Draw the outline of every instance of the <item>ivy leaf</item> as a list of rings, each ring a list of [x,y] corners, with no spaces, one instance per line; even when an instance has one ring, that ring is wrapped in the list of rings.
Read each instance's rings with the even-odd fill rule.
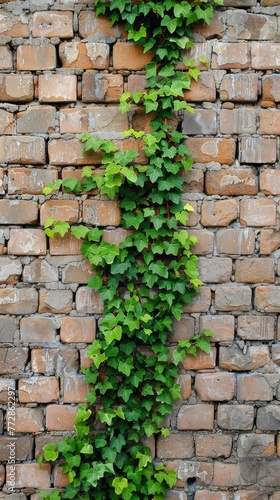
[[[124,489],[127,488],[128,484],[128,482],[127,478],[115,477],[112,483],[113,486],[117,495],[121,495]]]
[[[89,287],[95,289],[95,290],[99,290],[102,287],[103,283],[102,278],[100,276],[96,275],[89,279],[88,284]]]
[[[55,444],[49,444],[45,446],[44,446],[43,450],[44,452],[44,456],[45,460],[50,461],[54,461],[58,458],[59,454],[59,453]]]

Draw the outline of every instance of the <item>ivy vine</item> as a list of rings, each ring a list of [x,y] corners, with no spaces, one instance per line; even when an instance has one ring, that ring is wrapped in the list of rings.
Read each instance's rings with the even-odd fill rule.
[[[170,431],[164,426],[166,416],[172,412],[174,400],[180,399],[179,364],[188,354],[196,355],[197,348],[209,353],[211,332],[207,331],[172,346],[170,340],[174,319],[179,321],[183,313],[185,304],[189,305],[202,282],[198,279],[197,258],[191,251],[197,239],[189,235],[185,227],[192,207],[182,201],[183,183],[181,173],[191,168],[192,160],[184,142],[184,135],[172,126],[174,115],[182,110],[194,111],[186,102],[184,92],[190,88],[192,79],[197,80],[200,72],[192,59],[183,60],[183,51],[192,47],[192,29],[201,19],[209,24],[213,14],[213,5],[207,0],[189,2],[173,0],[95,0],[96,14],[108,16],[112,23],[125,23],[128,39],[143,46],[144,52],[153,51],[153,59],[146,67],[146,87],[144,92],[124,93],[120,100],[121,112],[127,112],[133,104],[142,105],[151,117],[149,134],[131,129],[124,134],[141,142],[146,159],[144,163],[137,162],[138,150],[119,151],[114,142],[92,137],[88,132],[83,135],[84,151],[102,152],[101,174],[88,167],[83,168],[81,180],[73,179],[59,180],[44,189],[46,196],[59,189],[80,195],[97,188],[101,194],[118,201],[122,213],[121,226],[130,232],[119,246],[104,241],[102,229],[85,225],[71,226],[66,222],[47,220],[45,233],[52,238],[57,232],[63,237],[69,230],[75,238],[82,239],[81,253],[93,265],[94,273],[88,285],[98,291],[105,305],[96,340],[89,346],[88,355],[93,364],[85,370],[85,382],[91,386],[85,403],[79,406],[75,422],[75,435],[67,437],[56,445],[48,444],[40,460],[62,460],[62,471],[68,475],[69,485],[62,491],[40,492],[41,499],[134,500],[164,499],[167,489],[175,485],[176,473],[153,461],[149,447],[145,445],[145,440],[160,433],[166,437]],[[184,64],[184,70],[177,69],[179,61]]]

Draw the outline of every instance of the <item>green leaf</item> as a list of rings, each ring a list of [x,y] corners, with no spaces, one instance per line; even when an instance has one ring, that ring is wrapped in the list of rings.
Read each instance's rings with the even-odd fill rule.
[[[93,452],[93,446],[90,444],[88,443],[84,445],[80,451],[80,453],[87,454],[92,454]]]
[[[59,453],[55,444],[49,444],[45,446],[44,446],[43,450],[44,452],[44,456],[45,460],[50,461],[54,461],[58,458],[59,454]]]
[[[100,276],[96,275],[89,279],[88,284],[89,287],[95,289],[95,290],[99,290],[102,287],[103,283],[102,278]]]
[[[112,483],[113,486],[117,495],[121,495],[124,489],[127,488],[128,484],[128,482],[127,478],[115,477]]]

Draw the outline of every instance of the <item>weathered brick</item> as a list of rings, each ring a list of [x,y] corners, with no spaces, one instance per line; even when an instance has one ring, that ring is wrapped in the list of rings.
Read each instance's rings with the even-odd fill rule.
[[[0,202],[0,224],[35,224],[38,219],[38,206],[37,202],[33,201],[25,200],[16,200],[2,199]]]
[[[246,102],[256,102],[258,99],[258,75],[253,73],[252,74],[246,73],[237,73],[235,74],[229,74],[224,76],[220,86],[220,97],[221,101]]]
[[[225,30],[223,22],[223,18],[220,14],[219,12],[214,12],[211,21],[210,25],[207,25],[203,20],[197,23],[196,25],[195,34],[193,35],[201,37],[205,39],[221,38],[224,33]]]
[[[64,401],[64,403],[84,403],[87,394],[90,388],[85,384],[85,379],[83,375],[78,375],[75,377],[65,377],[62,381],[62,390]]]
[[[90,37],[95,41],[101,41],[107,43],[111,43],[121,36],[122,31],[118,25],[112,26],[108,18],[104,16],[96,16],[95,12],[88,10],[83,10],[79,15],[79,33],[82,38],[86,38]]]
[[[208,404],[199,404],[194,405],[182,405],[179,411],[178,416],[177,426],[179,430],[212,430],[214,426],[214,405]]]
[[[4,317],[0,317],[0,342],[13,342],[16,330],[17,330],[17,326],[15,318],[2,316]]]
[[[109,225],[114,226],[119,226],[121,219],[121,214],[117,202],[113,201],[91,200],[86,200],[83,204],[83,220],[85,223],[100,226],[105,226]]]
[[[42,313],[63,314],[67,314],[72,310],[73,302],[73,295],[71,290],[49,290],[41,289],[39,296],[39,312]]]
[[[184,171],[181,175],[182,180],[183,178],[183,191],[187,193],[201,193],[203,192],[204,184],[204,173],[200,170],[194,170],[194,169],[190,171]]]
[[[14,284],[18,282],[22,273],[22,265],[19,259],[11,259],[8,257],[4,256],[0,256],[0,283],[13,284]]]
[[[278,49],[278,44],[274,43],[259,42],[255,41],[251,43],[251,60],[252,68],[260,70],[261,69],[273,69],[274,71],[280,68],[280,57]]]
[[[38,294],[37,290],[24,288],[20,289],[8,287],[4,289],[0,289],[0,314],[13,314],[18,315],[27,314],[31,314],[36,312],[38,307]]]
[[[43,70],[52,70],[56,68],[56,51],[54,46],[50,44],[46,45],[39,46],[27,45],[20,45],[17,49],[17,69],[26,71]]]
[[[11,135],[13,131],[13,114],[1,109],[0,110],[0,133],[3,134],[7,135]]]
[[[250,163],[260,164],[269,163],[275,163],[276,159],[276,139],[272,138],[254,137],[242,137],[240,143],[240,162],[245,164]]]
[[[62,283],[68,283],[87,284],[89,280],[94,274],[92,266],[86,258],[85,260],[69,263],[62,271]]]
[[[33,260],[30,264],[24,266],[22,278],[23,278],[23,282],[32,283],[41,283],[58,282],[58,268],[50,264],[47,260],[38,258]]]
[[[124,90],[124,83],[122,75],[106,74],[101,74],[98,72],[91,70],[87,70],[89,71],[85,71],[82,77],[82,101],[87,103],[90,102],[118,102]]]
[[[84,155],[82,153],[82,145],[80,141],[76,139],[53,139],[49,141],[48,148],[49,160],[51,165],[83,165],[100,164],[100,154],[98,153],[91,152]]]
[[[219,230],[216,234],[217,251],[219,254],[238,255],[249,255],[254,253],[255,245],[255,237],[254,232],[251,228],[241,229],[237,229],[233,228],[231,229],[223,229]]]
[[[55,464],[53,474],[53,481],[55,488],[65,488],[69,483],[68,474],[62,472],[61,464]]]
[[[266,493],[254,490],[237,490],[234,494],[234,500],[268,500],[268,496]]]
[[[246,456],[264,457],[275,454],[275,439],[273,434],[254,434],[244,434],[240,435],[238,439],[237,452],[238,457],[248,457]]]
[[[230,496],[229,498],[230,493],[225,491],[219,491],[201,490],[197,490],[195,494],[195,500],[229,500]]]
[[[276,73],[275,74],[271,74],[263,76],[262,83],[262,96],[264,101],[268,101],[279,102],[280,100],[280,86],[279,88],[280,75]]]
[[[8,399],[8,393],[12,388],[15,392],[16,389],[15,384],[15,380],[6,378],[2,378],[1,380],[0,378],[0,404],[7,403]]]
[[[81,255],[81,241],[77,239],[68,232],[63,238],[60,235],[56,234],[54,238],[49,240],[50,248],[50,255],[54,256],[67,255]]]
[[[218,372],[214,373],[210,373],[196,374],[195,380],[195,384],[194,388],[199,398],[203,401],[228,401],[233,399],[235,390],[235,378],[234,374],[223,372]]]
[[[11,436],[0,436],[0,446],[1,460],[4,462],[8,462],[11,457],[11,453],[14,448],[15,452],[15,461],[21,461],[32,460],[33,456],[33,438],[29,436],[17,436],[15,441],[12,440],[16,438],[11,438]],[[11,446],[11,444],[15,444],[15,447]],[[1,493],[0,495],[0,500],[1,500]]]
[[[256,133],[257,129],[257,113],[256,109],[247,107],[241,108],[227,109],[223,108],[220,113],[220,130],[222,134],[252,134]]]
[[[199,294],[193,297],[192,304],[190,305],[185,305],[184,307],[184,311],[185,313],[206,312],[209,310],[211,303],[211,289],[207,287],[201,287],[199,291]]]
[[[280,171],[271,169],[266,169],[261,172],[260,173],[260,190],[266,195],[271,195],[278,196],[280,193]]]
[[[0,34],[5,36],[16,37],[29,37],[29,32],[28,27],[29,15],[24,13],[16,15],[11,12],[7,10],[1,9],[1,15]]]
[[[243,352],[238,345],[234,345],[230,347],[220,347],[219,354],[219,368],[230,371],[246,371],[259,369],[269,362],[270,358],[269,354],[269,350],[267,346],[249,346],[246,350],[246,352]]]
[[[51,464],[44,463],[40,466],[37,464],[28,463],[30,464],[16,464],[15,466],[7,465],[6,470],[7,476],[11,476],[11,467],[15,467],[15,480],[17,488],[35,488],[43,490],[51,486]]]
[[[48,376],[55,374],[57,376],[66,376],[75,372],[79,369],[79,354],[77,349],[73,348],[63,347],[50,349],[48,348],[36,348],[32,349],[31,354],[31,361],[32,371],[38,373],[42,373]]]
[[[235,269],[235,281],[245,283],[275,283],[274,266],[274,260],[270,258],[250,258],[252,259],[236,260]]]
[[[195,442],[196,457],[209,458],[217,458],[222,457],[226,458],[231,455],[232,445],[232,436],[224,434],[205,434],[197,434]]]
[[[54,342],[56,335],[56,329],[54,324],[51,318],[38,317],[34,317],[26,317],[21,319],[20,324],[20,337],[23,342],[29,342],[33,343],[44,342]]]
[[[81,109],[69,109],[61,110],[60,115],[60,129],[61,133],[81,133],[87,131],[100,135],[105,139],[111,140],[123,137],[123,132],[129,128],[128,118],[127,114],[121,114],[121,113],[118,107],[92,106],[88,106]]]
[[[25,165],[28,164],[36,165],[37,164],[45,164],[45,142],[43,138],[39,137],[17,136],[10,137],[8,136],[2,136],[0,139],[0,163],[21,164]]]
[[[247,69],[249,66],[249,53],[248,46],[245,42],[234,43],[230,43],[214,42],[213,47],[213,53],[211,63],[211,69]]]
[[[8,171],[8,194],[42,194],[42,189],[50,183],[56,181],[58,177],[57,171],[53,169],[42,169],[18,167],[11,167]]]
[[[124,242],[128,236],[132,234],[132,230],[126,230],[121,227],[117,228],[111,229],[105,229],[103,235],[102,239],[108,243],[117,245],[119,247],[120,243]]]
[[[279,303],[280,295],[280,291],[278,286],[257,286],[255,294],[255,306],[258,311],[267,312],[280,312],[280,301]]]
[[[216,85],[214,77],[212,72],[203,71],[199,76],[198,80],[192,82],[190,90],[184,90],[184,99],[188,102],[216,102]]]
[[[87,287],[79,287],[76,293],[76,308],[77,312],[81,313],[90,314],[95,314],[93,313],[101,314],[103,309],[103,304],[101,299],[99,293],[94,291],[94,290]]]
[[[55,74],[47,73],[39,76],[38,83],[38,98],[40,102],[55,102],[75,102],[77,99],[77,79],[76,75]]]
[[[168,470],[173,469],[177,474],[178,479],[174,487],[185,487],[187,480],[195,477],[197,482],[197,486],[207,486],[212,483],[213,479],[213,464],[205,462],[201,462],[184,460],[175,461],[167,462],[166,466]]]
[[[206,171],[205,185],[206,193],[210,195],[216,194],[224,196],[255,195],[258,193],[258,179],[253,169],[247,168],[249,169],[224,169],[216,171]]]
[[[257,227],[268,226],[272,226],[276,225],[276,203],[274,200],[266,199],[243,199],[240,203],[240,221],[241,225]]]
[[[59,387],[58,380],[54,377],[33,376],[27,379],[21,379],[19,382],[19,401],[22,403],[47,403],[57,401],[59,397]]]
[[[272,357],[272,361],[279,366],[280,364],[280,345],[278,344],[273,344],[271,350]]]
[[[174,320],[173,325],[172,332],[169,337],[171,342],[177,342],[180,340],[187,339],[185,338],[190,338],[194,335],[195,331],[195,322],[194,318],[184,314],[179,321]]]
[[[49,433],[45,434],[43,434],[35,436],[35,458],[39,458],[39,456],[43,455],[43,449],[45,445],[50,444],[58,444],[59,441],[61,441],[61,435],[56,435]],[[35,498],[34,500],[39,500],[39,498]]]
[[[280,231],[271,229],[262,229],[260,233],[260,253],[266,255],[268,255],[272,253],[280,247]]]
[[[217,285],[215,293],[215,306],[218,311],[247,311],[251,310],[252,306],[251,302],[252,296],[252,289],[248,286],[240,286],[232,284],[233,285]]]
[[[186,500],[187,498],[186,493],[182,490],[168,490],[166,493],[166,500]]]
[[[280,424],[280,407],[277,405],[269,404],[258,408],[257,415],[257,428],[263,431],[278,431]]]
[[[189,111],[184,111],[182,127],[182,132],[187,135],[199,135],[197,134],[206,135],[215,135],[217,132],[217,114],[215,110],[209,109],[196,109],[192,115]]]
[[[60,333],[61,341],[66,343],[73,342],[80,342],[91,343],[94,341],[96,328],[95,323],[95,319],[88,317],[80,318],[82,317],[64,317],[61,321],[61,329]]]
[[[191,393],[192,385],[192,377],[188,374],[181,374],[183,375],[179,375],[178,382],[180,386],[181,390],[180,391],[182,399],[182,400],[186,400],[190,397]]]
[[[191,151],[191,155],[195,162],[203,163],[207,163],[213,161],[223,164],[231,165],[234,161],[235,157],[235,152],[236,146],[235,139],[209,138],[190,138],[185,141],[186,146]]]
[[[77,411],[76,407],[71,406],[67,405],[59,405],[55,404],[53,405],[48,405],[46,408],[46,429],[50,431],[69,431],[74,429],[74,421]]]
[[[230,15],[228,17],[228,33],[230,36],[240,40],[273,40],[275,36],[277,29],[277,24],[275,19],[271,16],[263,15],[259,14],[251,14],[244,10],[237,10],[235,11],[230,11]]]
[[[55,130],[56,108],[52,106],[30,106],[24,111],[19,112],[17,115],[17,133],[21,134],[30,133],[53,133]]]
[[[71,38],[73,35],[73,12],[49,11],[50,12],[45,12],[36,12],[33,16],[33,27],[32,32],[34,37],[50,37]]]
[[[207,230],[202,229],[200,230],[188,230],[189,237],[190,236],[195,236],[197,239],[197,243],[192,247],[192,251],[193,251],[195,255],[207,255],[212,253],[213,252],[214,244],[214,236],[212,232]]]
[[[43,230],[39,229],[11,229],[10,234],[10,238],[8,244],[8,254],[15,255],[45,255],[47,251],[46,246],[46,237]]]
[[[207,315],[204,316],[200,316],[199,320],[200,332],[202,333],[204,329],[208,329],[212,332],[213,336],[211,338],[211,342],[226,342],[234,340],[234,317],[229,315],[219,315],[217,316]]]
[[[237,332],[240,337],[245,340],[263,340],[261,341],[273,340],[275,337],[275,319],[270,316],[260,316],[238,316],[238,323]]]
[[[23,348],[13,347],[9,348],[3,347],[5,348],[0,348],[0,374],[3,375],[7,374],[10,375],[18,375],[23,373],[27,364],[29,353],[28,348]]]
[[[40,215],[40,222],[41,226],[44,226],[45,222],[50,218],[61,221],[66,221],[70,223],[77,223],[79,218],[79,202],[75,200],[48,200],[41,206]]]
[[[152,52],[150,51],[143,53],[143,48],[139,45],[135,46],[134,44],[129,42],[125,43],[119,41],[113,45],[113,66],[115,70],[134,70],[132,71],[142,70],[145,68],[146,64],[150,62],[152,58]]]
[[[15,414],[15,431],[18,433],[30,433],[34,434],[45,431],[44,416],[42,408],[17,407]]]
[[[17,102],[28,102],[33,100],[34,93],[34,89],[33,76],[25,74],[21,75],[15,74],[6,75],[2,74],[0,77],[0,101]]]
[[[216,202],[215,200],[208,201],[204,201],[201,208],[201,224],[204,226],[228,226],[233,220],[237,219],[238,213],[238,204],[237,200],[233,199],[217,200]]]
[[[200,257],[198,262],[199,278],[205,283],[222,283],[230,281],[232,273],[232,260],[229,258],[224,258],[214,257],[210,258]]]
[[[267,134],[279,135],[280,133],[280,114],[279,110],[260,110],[259,115],[259,121],[260,119],[259,128],[259,133],[262,134],[269,135]]]
[[[214,483],[219,486],[226,486],[227,488],[241,485],[240,484],[239,469],[238,464],[229,463],[215,462],[214,465]]]
[[[109,68],[109,45],[104,43],[92,43],[90,42],[86,43],[75,41],[64,42],[59,45],[59,55],[62,62],[62,68],[98,69],[103,70]]]
[[[128,76],[127,83],[127,90],[132,94],[133,94],[137,92],[144,92],[147,83],[147,79],[145,75],[137,74],[131,74]]]
[[[189,434],[183,433],[179,433],[171,432],[168,437],[159,436],[157,443],[157,457],[160,459],[181,459],[192,458],[194,454],[194,441],[193,437]]]
[[[0,46],[0,70],[12,70],[13,68],[13,64],[12,53],[9,48],[4,46]]]
[[[218,405],[217,421],[218,425],[221,429],[234,430],[239,430],[248,431],[252,429],[254,424],[254,407],[250,405]]]
[[[271,401],[273,398],[273,391],[268,382],[264,376],[260,374],[239,374],[237,377],[237,401]]]
[[[216,348],[212,347],[209,354],[202,351],[199,351],[196,356],[191,355],[187,355],[185,359],[181,362],[185,370],[195,370],[212,369],[215,367],[216,363]]]

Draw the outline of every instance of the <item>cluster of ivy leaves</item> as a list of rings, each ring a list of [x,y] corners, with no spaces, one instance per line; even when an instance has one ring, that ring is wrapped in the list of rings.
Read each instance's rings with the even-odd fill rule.
[[[78,195],[98,189],[100,193],[118,201],[122,214],[121,225],[129,234],[119,246],[104,241],[102,229],[85,225],[74,226],[51,219],[47,221],[45,231],[51,238],[57,233],[63,236],[69,231],[77,238],[82,240],[81,253],[92,265],[95,273],[88,285],[98,291],[105,306],[96,341],[88,347],[88,355],[93,364],[85,370],[86,383],[91,387],[85,403],[79,407],[75,421],[75,435],[67,437],[57,445],[47,445],[44,450],[44,460],[62,460],[62,471],[68,474],[69,484],[63,491],[40,492],[41,499],[134,500],[164,499],[167,489],[175,485],[176,473],[152,461],[150,448],[144,443],[155,434],[168,435],[169,431],[164,425],[166,416],[171,413],[175,399],[180,399],[179,364],[188,354],[196,355],[197,349],[210,352],[209,330],[170,347],[170,339],[174,320],[180,321],[185,306],[190,304],[201,283],[198,277],[197,258],[191,251],[197,240],[189,235],[185,227],[192,207],[182,201],[182,172],[191,169],[192,160],[184,142],[184,135],[172,126],[174,114],[183,109],[194,111],[185,101],[184,92],[190,88],[192,79],[198,80],[199,72],[193,60],[183,60],[184,51],[192,47],[192,30],[199,20],[210,24],[214,6],[208,1],[146,0],[95,0],[96,14],[109,16],[112,23],[125,23],[128,39],[142,46],[144,52],[153,51],[153,59],[146,67],[147,89],[132,95],[126,91],[120,99],[120,109],[125,113],[134,104],[143,106],[147,114],[152,114],[149,133],[131,130],[125,134],[141,142],[146,161],[141,163],[137,161],[139,153],[135,150],[120,151],[113,142],[93,137],[88,133],[83,134],[84,152],[101,152],[102,175],[87,167],[83,169],[81,179],[64,179],[50,185],[43,191],[47,195],[60,188]],[[183,70],[177,70],[179,62],[185,65]]]

